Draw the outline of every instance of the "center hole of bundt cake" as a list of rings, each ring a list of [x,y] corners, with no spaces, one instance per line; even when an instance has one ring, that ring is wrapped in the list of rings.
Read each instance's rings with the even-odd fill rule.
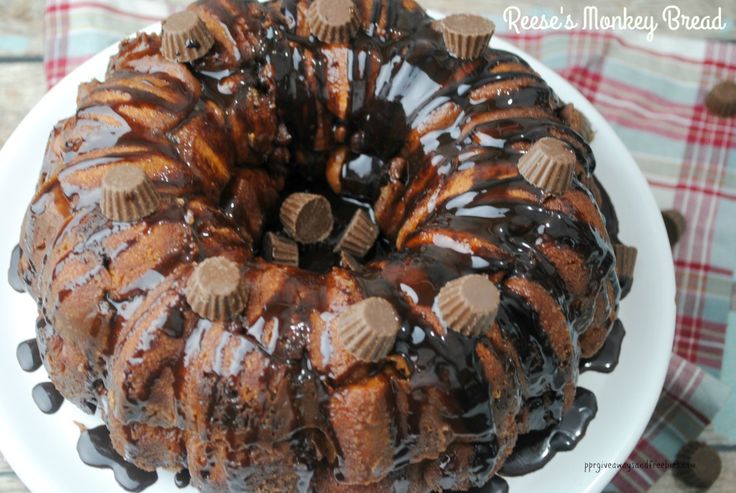
[[[283,178],[277,202],[263,218],[263,227],[252,233],[261,235],[255,242],[258,256],[274,263],[288,265],[323,274],[337,265],[355,270],[361,263],[385,257],[391,250],[391,243],[380,233],[372,206],[389,180],[402,180],[406,171],[406,161],[399,156],[408,134],[407,116],[401,103],[376,99],[344,120],[333,119],[322,125],[328,136],[315,137],[314,125],[292,121],[293,116],[280,123],[276,138],[282,152],[274,153],[268,169],[277,182]],[[246,184],[249,196],[260,195],[253,188],[257,183]],[[245,219],[253,210],[233,215],[235,219]],[[398,160],[403,166],[395,165]]]
[[[367,251],[363,256],[342,247],[341,242],[357,213],[361,211],[375,224],[372,206],[366,202],[334,193],[327,183],[319,179],[294,175],[289,177],[283,190],[280,195],[278,207],[266,218],[256,254],[269,261],[296,266],[303,269],[318,273],[325,273],[338,266],[352,268],[361,263],[386,256],[390,247],[388,240],[379,233],[372,244],[366,245]],[[298,218],[304,229],[295,231],[286,224],[283,217],[289,206],[284,203],[292,200],[295,195],[324,198],[329,206],[330,223],[328,236],[320,239],[305,238],[314,233],[313,229],[322,228],[328,219],[323,208],[309,204],[304,207]]]

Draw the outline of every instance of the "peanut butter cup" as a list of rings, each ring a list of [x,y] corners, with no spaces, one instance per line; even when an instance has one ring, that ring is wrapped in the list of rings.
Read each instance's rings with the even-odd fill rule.
[[[335,322],[335,332],[341,343],[349,352],[362,361],[376,362],[383,358],[390,352],[400,328],[398,316],[392,304],[383,298],[373,297],[361,301],[349,307],[339,315]]]
[[[299,251],[296,243],[288,239],[271,232],[264,234],[263,245],[263,254],[266,259],[278,264],[293,266],[299,266]]]
[[[320,242],[328,237],[333,227],[333,218],[329,201],[324,196],[300,192],[289,195],[283,203],[280,210],[280,220],[287,234],[299,243],[308,244]]]
[[[352,0],[316,0],[309,8],[307,12],[307,21],[313,35],[323,42],[328,43],[337,43],[349,41],[355,34],[358,31],[360,23],[355,6]]]
[[[731,117],[736,115],[736,82],[728,80],[719,83],[713,87],[706,97],[705,102],[707,109],[713,114],[722,117]]]
[[[677,455],[676,460],[678,466],[675,470],[675,475],[689,486],[700,488],[707,488],[714,484],[721,472],[722,464],[721,459],[717,451],[707,444],[700,442],[689,442],[681,448]]]
[[[214,38],[202,20],[192,11],[186,10],[172,15],[162,22],[162,53],[167,59],[178,62],[189,62],[197,60],[207,54],[214,44]]]
[[[616,244],[614,247],[614,251],[616,258],[616,272],[619,278],[623,280],[632,280],[638,252],[637,248],[621,244]]]
[[[487,277],[476,274],[471,274],[448,282],[440,291],[437,298],[437,308],[442,319],[450,329],[467,336],[477,336],[489,328],[495,317],[500,301],[500,294],[497,288]]]
[[[240,270],[236,263],[224,257],[214,257],[201,262],[195,269],[187,285],[186,296],[187,301],[193,310],[199,315],[209,320],[214,321],[230,320],[239,314],[245,306],[247,301],[247,294]]]
[[[679,241],[686,230],[686,219],[680,212],[674,209],[670,209],[662,211],[663,222],[664,221],[670,244],[673,248]]]
[[[379,234],[379,229],[364,210],[358,209],[354,214],[338,242],[335,248],[336,252],[341,251],[345,251],[353,255],[358,258],[364,257],[374,244]]]
[[[360,270],[361,266],[360,262],[357,260],[349,253],[343,250],[340,253],[340,266],[344,268],[348,269],[352,271],[356,271]]]
[[[132,222],[147,216],[157,209],[159,202],[159,197],[151,182],[143,171],[139,168],[122,164],[113,168],[106,173],[102,181],[102,194],[100,206],[103,214],[113,221]]]
[[[495,30],[495,25],[492,21],[480,16],[468,14],[455,14],[444,18],[441,22],[443,37],[448,50],[456,57],[465,60],[469,60],[479,58],[488,45]]]
[[[525,180],[536,187],[552,194],[561,194],[569,188],[574,172],[576,160],[575,156],[566,144],[557,139],[546,137],[536,141],[518,161],[518,168],[520,173]]]

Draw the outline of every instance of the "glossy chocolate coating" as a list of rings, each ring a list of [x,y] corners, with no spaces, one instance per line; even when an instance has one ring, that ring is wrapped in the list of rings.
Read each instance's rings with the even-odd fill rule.
[[[578,387],[573,407],[566,413],[562,421],[548,430],[534,432],[521,437],[514,450],[501,469],[502,474],[508,476],[518,476],[540,469],[555,456],[557,452],[572,450],[575,446],[584,436],[588,425],[597,413],[597,404],[594,394],[586,389]]]
[[[296,491],[350,491],[350,484],[371,484],[380,491],[465,489],[486,484],[510,453],[516,434],[550,429],[573,404],[580,357],[597,353],[615,320],[620,288],[613,267],[614,213],[593,178],[595,162],[589,146],[559,118],[564,103],[518,56],[491,48],[473,62],[452,58],[425,12],[411,1],[356,1],[363,28],[348,44],[325,45],[310,35],[303,16],[308,3],[292,0],[262,4],[229,0],[204,0],[193,7],[214,33],[215,47],[193,65],[178,65],[161,58],[159,37],[144,34],[122,44],[104,82],[81,87],[77,116],[60,123],[52,134],[37,193],[28,211],[21,241],[20,274],[42,310],[37,339],[53,380],[64,396],[81,406],[99,404],[115,445],[141,467],[190,468],[192,483],[203,491],[268,491],[268,487]],[[257,256],[263,231],[280,232],[278,203],[294,191],[322,194],[332,203],[336,226],[323,244],[300,248],[300,269],[270,264]],[[402,326],[391,354],[381,362],[365,364],[347,358],[330,336],[330,320],[348,306],[371,295],[388,299],[398,312]],[[243,316],[226,323],[203,321],[189,310],[182,291],[195,263],[220,254],[242,265],[251,295]],[[443,331],[431,308],[439,290],[449,281],[474,272],[489,276],[502,292],[496,323],[478,338]],[[162,199],[158,210],[135,224],[110,223],[99,211],[99,172],[120,162],[145,167]],[[516,162],[531,143],[546,135],[567,141],[579,163],[570,191],[548,198],[517,175]],[[357,206],[374,216],[382,233],[358,272],[337,268],[340,256],[331,252]],[[405,169],[389,173],[397,156],[406,161]],[[374,428],[354,432],[366,419]]]
[[[22,370],[26,372],[34,372],[42,366],[42,360],[36,339],[32,339],[21,342],[16,349],[16,357]]]
[[[116,452],[111,443],[109,433],[104,425],[96,428],[83,430],[77,444],[77,450],[82,461],[89,466],[100,468],[107,468],[112,470],[116,480],[121,487],[128,491],[135,492],[141,492],[158,480],[158,473],[144,471],[127,462]]]

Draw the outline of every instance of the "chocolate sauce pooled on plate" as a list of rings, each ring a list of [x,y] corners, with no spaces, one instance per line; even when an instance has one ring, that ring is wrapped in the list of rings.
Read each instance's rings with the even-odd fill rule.
[[[594,394],[586,389],[578,386],[573,406],[565,415],[562,421],[546,430],[520,435],[513,452],[504,464],[500,473],[507,476],[518,476],[538,470],[553,458],[557,452],[572,450],[585,434],[588,425],[597,414],[597,402]]]
[[[34,338],[22,342],[17,346],[16,353],[17,360],[22,370],[26,372],[33,372],[40,368],[43,364],[38,345],[37,340]]]
[[[41,412],[45,414],[54,414],[59,410],[64,401],[63,397],[51,382],[43,382],[33,387],[32,392],[32,397]]]
[[[617,320],[614,325],[604,345],[595,356],[580,361],[580,372],[591,371],[609,373],[613,371],[618,363],[623,339],[626,332],[620,320]]]
[[[8,281],[11,287],[16,291],[23,294],[26,291],[25,284],[19,274],[18,270],[21,254],[21,250],[19,245],[16,245],[13,250],[11,257],[11,261],[8,272]]]
[[[156,482],[158,476],[156,472],[143,471],[132,464],[125,461],[113,448],[107,427],[103,425],[92,429],[83,430],[76,447],[81,460],[89,466],[100,468],[108,468],[112,470],[116,480],[121,487],[128,491],[139,492]]]

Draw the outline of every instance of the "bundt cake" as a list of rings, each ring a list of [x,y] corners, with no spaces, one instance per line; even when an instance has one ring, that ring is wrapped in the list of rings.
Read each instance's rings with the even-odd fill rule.
[[[282,0],[265,3],[239,0],[202,0],[163,23],[162,34],[140,34],[121,43],[103,82],[94,80],[79,87],[77,113],[53,129],[37,189],[21,230],[19,274],[39,307],[38,346],[51,379],[66,399],[103,417],[116,450],[143,470],[189,468],[193,484],[203,492],[420,492],[467,489],[485,484],[504,464],[519,436],[558,423],[574,399],[580,360],[598,352],[616,319],[620,294],[630,286],[635,250],[618,242],[615,213],[593,174],[595,161],[587,141],[593,134],[583,115],[566,103],[517,55],[487,47],[493,24],[469,15],[435,22],[412,0]]]

